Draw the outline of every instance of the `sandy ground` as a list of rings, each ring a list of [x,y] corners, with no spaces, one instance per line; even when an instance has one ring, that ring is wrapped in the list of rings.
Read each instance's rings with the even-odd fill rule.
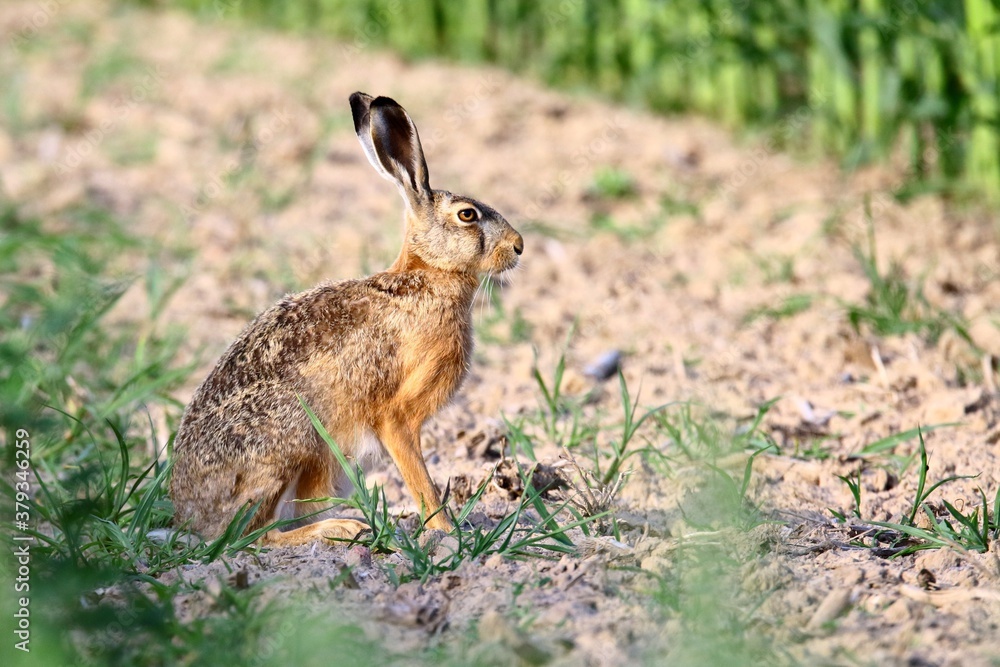
[[[854,504],[842,476],[861,472],[863,519],[897,521],[911,507],[917,481],[914,464],[901,474],[888,458],[850,456],[876,440],[923,424],[959,423],[926,435],[932,481],[948,475],[980,475],[948,484],[929,499],[933,508],[979,506],[978,487],[992,497],[1000,483],[1000,401],[988,353],[1000,354],[1000,248],[995,215],[923,195],[901,205],[887,194],[905,175],[886,167],[844,175],[835,165],[780,153],[768,135],[744,142],[701,118],[661,118],[544,88],[495,69],[412,62],[342,44],[199,22],[184,14],[149,14],[89,4],[56,7],[31,31],[32,5],[0,7],[0,29],[17,47],[3,51],[6,95],[19,106],[17,123],[0,129],[0,177],[4,193],[28,211],[44,216],[88,201],[112,208],[158,244],[171,271],[188,275],[165,317],[189,331],[184,353],[203,365],[178,398],[183,401],[248,319],[286,292],[377,270],[392,260],[400,241],[400,204],[393,188],[370,170],[352,132],[347,96],[356,89],[395,97],[419,125],[434,186],[480,198],[498,208],[526,237],[522,268],[501,288],[504,318],[485,302],[477,306],[480,336],[474,368],[460,398],[426,428],[425,447],[433,478],[481,478],[494,461],[479,441],[497,432],[500,416],[535,411],[538,395],[531,373],[536,361],[548,376],[568,338],[566,392],[581,396],[596,386],[581,370],[606,350],[624,351],[624,375],[646,405],[692,400],[741,421],[775,398],[762,427],[781,449],[756,458],[751,496],[775,522],[755,531],[731,601],[758,599],[754,625],[808,664],[989,665],[1000,652],[1000,565],[995,555],[938,550],[892,559],[849,543],[866,539],[835,523],[828,507],[848,513]],[[634,460],[636,468],[619,498],[625,551],[599,540],[561,561],[491,559],[466,563],[454,574],[396,588],[361,549],[277,550],[244,562],[252,582],[277,578],[276,587],[302,588],[351,564],[357,585],[343,589],[341,603],[372,614],[374,628],[391,628],[405,647],[445,641],[477,621],[480,639],[514,653],[537,649],[559,664],[621,664],[630,659],[671,656],[678,623],[648,603],[649,581],[637,568],[667,577],[676,567],[676,545],[697,531],[677,511],[701,482]],[[870,194],[880,267],[896,262],[935,306],[964,318],[978,351],[949,329],[934,343],[914,334],[881,338],[849,326],[844,304],[862,303],[870,286],[851,248],[865,240],[864,197]],[[611,168],[628,173],[635,184],[626,198],[601,196],[594,175]],[[812,297],[810,308],[790,318],[747,316],[803,293]],[[393,469],[373,473],[401,509],[409,502]],[[613,411],[618,397],[613,380],[597,392],[591,411]],[[118,316],[141,317],[146,304],[138,288]],[[941,590],[924,591],[916,577],[926,568]],[[170,574],[193,578],[223,571],[215,566]],[[547,444],[537,454],[551,463],[561,452]],[[916,451],[912,439],[893,450],[904,457]],[[531,624],[514,622],[518,610],[532,609]],[[501,513],[505,502],[498,495],[486,504]],[[743,458],[727,466],[739,477]],[[661,433],[651,446],[670,448]]]

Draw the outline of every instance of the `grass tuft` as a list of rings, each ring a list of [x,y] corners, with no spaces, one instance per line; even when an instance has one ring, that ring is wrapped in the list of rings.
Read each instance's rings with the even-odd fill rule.
[[[938,489],[957,480],[974,479],[979,475],[950,475],[928,486],[929,460],[923,434],[933,428],[918,428],[914,430],[919,442],[917,453],[919,460],[916,492],[909,512],[897,522],[871,520],[866,523],[873,527],[862,536],[872,538],[871,543],[856,538],[855,545],[876,549],[882,555],[900,557],[928,549],[947,548],[984,553],[990,549],[991,542],[1000,536],[1000,488],[996,493],[991,507],[984,490],[978,489],[980,505],[970,511],[944,500],[936,510],[927,500]],[[855,504],[852,515],[864,521],[861,505],[860,471],[853,476],[839,476],[850,488]],[[831,513],[842,523],[848,522],[845,514],[831,509]],[[926,520],[924,526],[917,526],[921,512]],[[913,437],[910,430],[906,438],[896,438],[894,444]],[[879,446],[874,451],[885,451],[886,446]],[[856,531],[860,528],[855,526],[851,529]]]
[[[880,270],[877,260],[875,232],[871,216],[870,201],[865,202],[865,213],[867,224],[867,249],[856,245],[853,252],[870,284],[870,288],[862,304],[847,304],[848,321],[857,333],[866,328],[879,336],[897,336],[913,333],[921,336],[931,343],[936,343],[944,331],[950,329],[975,350],[975,345],[965,324],[957,317],[932,305],[927,299],[921,287],[911,287],[898,264],[892,264],[885,273]]]

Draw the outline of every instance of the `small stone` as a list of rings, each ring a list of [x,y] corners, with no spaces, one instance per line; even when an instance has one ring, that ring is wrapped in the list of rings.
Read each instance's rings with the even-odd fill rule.
[[[836,412],[832,410],[817,410],[813,404],[809,401],[804,399],[796,399],[795,403],[800,413],[802,421],[810,425],[823,427],[827,425]]]
[[[431,529],[424,532],[420,537],[418,541],[419,546],[426,552],[430,554],[433,554],[446,534],[443,530]]]
[[[486,559],[484,565],[487,569],[498,570],[504,565],[505,559],[501,554],[495,553]]]
[[[596,380],[601,381],[606,380],[617,374],[621,367],[622,354],[619,350],[615,349],[603,353],[587,366],[584,368],[584,374]]]
[[[248,571],[245,569],[240,569],[231,574],[227,579],[227,583],[232,587],[238,590],[243,590],[249,588],[249,580]]]
[[[434,556],[443,557],[453,555],[458,553],[459,549],[459,542],[457,538],[451,535],[446,535],[440,539],[434,552]]]
[[[372,562],[370,549],[364,546],[356,545],[347,550],[344,558],[346,565],[352,568],[366,568],[371,566]]]
[[[401,579],[408,576],[412,573],[411,563],[401,553],[397,552],[387,557],[383,562],[385,566],[389,568],[394,572],[395,576]]]

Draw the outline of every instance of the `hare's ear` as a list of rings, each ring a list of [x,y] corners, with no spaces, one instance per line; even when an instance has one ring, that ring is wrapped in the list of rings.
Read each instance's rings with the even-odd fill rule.
[[[380,162],[371,139],[370,124],[370,105],[374,98],[368,94],[358,91],[349,97],[354,123],[355,130],[361,145],[369,161],[375,170],[383,177],[391,181],[396,181]]]
[[[431,198],[427,166],[415,126],[403,108],[390,98],[384,97],[373,98],[363,93],[354,93],[350,99],[356,132],[370,162],[381,175],[396,182],[412,206]]]

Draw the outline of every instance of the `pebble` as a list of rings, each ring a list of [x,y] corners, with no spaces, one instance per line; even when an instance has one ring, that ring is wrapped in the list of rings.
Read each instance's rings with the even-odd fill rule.
[[[456,554],[459,550],[459,543],[458,539],[451,535],[445,535],[438,543],[434,553],[435,556],[440,557]]]
[[[353,568],[366,568],[371,566],[372,562],[370,549],[363,546],[357,545],[348,549],[344,557],[346,565]]]
[[[587,366],[584,368],[584,374],[596,380],[601,381],[606,380],[616,375],[621,367],[622,352],[616,349],[612,349],[603,353]]]

